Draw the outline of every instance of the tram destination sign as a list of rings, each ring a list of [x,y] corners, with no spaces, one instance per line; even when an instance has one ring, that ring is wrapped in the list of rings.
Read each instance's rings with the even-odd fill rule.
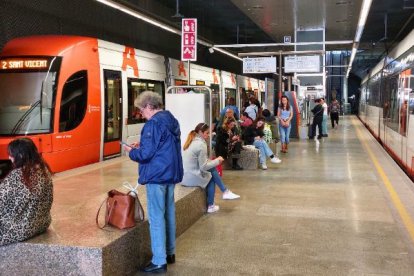
[[[36,70],[43,69],[47,69],[49,65],[49,59],[45,58],[3,58],[1,59],[0,60],[0,70],[25,70],[30,69],[28,70],[38,69]]]
[[[243,73],[251,74],[270,73],[276,73],[277,64],[276,61],[276,57],[257,57],[255,58],[243,58]]]
[[[182,21],[182,27],[181,50],[181,60],[184,61],[196,61],[197,59],[197,19],[195,18],[183,18]]]
[[[310,56],[285,56],[284,59],[284,72],[287,73],[301,73],[320,72],[321,68],[320,67],[320,56],[318,55],[312,55]]]

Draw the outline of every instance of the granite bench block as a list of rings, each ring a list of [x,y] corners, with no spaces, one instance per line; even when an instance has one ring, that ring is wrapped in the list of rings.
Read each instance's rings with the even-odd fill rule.
[[[244,146],[242,152],[241,150],[240,156],[238,160],[238,164],[245,170],[255,170],[258,168],[259,164],[259,150],[255,148],[249,147]],[[224,165],[223,169],[231,169],[232,165],[232,157],[228,158]]]
[[[137,224],[134,228],[123,230],[108,227],[104,230],[99,229],[95,224],[96,211],[102,201],[106,196],[104,192],[114,188],[123,191],[123,187],[119,185],[119,179],[128,179],[132,184],[136,176],[136,165],[131,162],[122,161],[110,163],[104,169],[100,168],[94,171],[88,170],[73,177],[55,180],[54,201],[52,208],[52,223],[47,232],[27,241],[6,246],[0,247],[0,275],[43,275],[47,276],[72,275],[133,275],[151,259],[149,228],[146,205],[145,186],[138,187],[139,197],[145,211],[146,220]],[[206,199],[205,192],[199,187],[192,188],[176,185],[175,193],[177,237],[179,236],[200,218],[206,212]],[[73,191],[81,191],[83,186],[84,191],[81,195],[73,196]]]

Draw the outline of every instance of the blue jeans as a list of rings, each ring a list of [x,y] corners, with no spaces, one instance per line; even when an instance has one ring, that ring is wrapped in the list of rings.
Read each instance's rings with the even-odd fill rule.
[[[284,143],[289,144],[289,138],[291,129],[291,125],[290,123],[288,128],[287,126],[287,128],[280,125],[279,126],[280,137],[281,143]]]
[[[175,249],[176,227],[175,219],[174,184],[158,184],[152,183],[150,184],[146,184],[147,204],[148,216],[150,227],[151,247],[153,255],[152,259],[152,263],[156,265],[161,265],[166,264],[166,255],[175,254]]]
[[[220,189],[223,192],[227,190],[227,189],[222,180],[216,168],[215,167],[209,170],[210,174],[211,172],[212,177],[206,187],[207,199],[207,206],[210,206],[214,204],[215,188],[216,183],[217,185]]]
[[[323,115],[322,128],[322,133],[323,135],[327,135],[328,134],[327,125],[328,121],[328,117],[327,115]]]
[[[266,157],[269,157],[274,154],[268,145],[264,140],[255,140],[253,144],[260,152],[260,154],[259,158],[260,164],[265,164],[266,162]]]

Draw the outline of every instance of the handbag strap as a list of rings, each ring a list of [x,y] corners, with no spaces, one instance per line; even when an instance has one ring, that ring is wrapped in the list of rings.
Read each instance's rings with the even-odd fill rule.
[[[112,215],[112,213],[114,206],[116,203],[116,201],[114,201],[114,203],[110,208],[108,216],[105,216],[105,222],[103,226],[100,226],[99,221],[98,222],[100,211],[103,205],[108,202],[108,198],[106,198],[102,203],[99,208],[96,217],[96,226],[97,224],[98,228],[103,229],[107,226],[108,226],[109,221]]]

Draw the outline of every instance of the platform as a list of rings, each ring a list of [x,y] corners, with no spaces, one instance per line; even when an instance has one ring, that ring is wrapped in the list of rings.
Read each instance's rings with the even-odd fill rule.
[[[414,275],[413,228],[404,224],[400,210],[405,209],[411,221],[414,216],[414,185],[363,126],[356,117],[341,117],[339,128],[333,131],[329,126],[329,137],[320,141],[292,140],[288,154],[279,154],[282,164],[268,164],[268,171],[224,171],[224,182],[233,191],[241,195],[240,201],[224,201],[216,197],[216,202],[220,207],[220,212],[204,216],[177,239],[177,263],[168,267],[168,275],[319,275]],[[395,192],[392,197],[382,178],[387,176]],[[400,205],[393,203],[396,194],[400,200]],[[380,171],[376,168],[375,161],[381,167]]]
[[[95,224],[96,213],[101,203],[106,197],[106,192],[112,189],[127,191],[121,186],[124,181],[136,184],[137,174],[137,164],[126,157],[122,157],[58,174],[54,176],[54,199],[52,209],[52,224],[46,233],[21,243],[0,247],[0,275],[122,275],[130,275],[136,273],[140,267],[150,260],[151,254],[148,221],[146,220],[135,227],[127,230],[118,230],[112,227],[102,231]],[[199,188],[190,188],[177,185],[175,191],[177,236],[181,234],[205,213],[205,193]],[[138,188],[140,200],[146,213],[145,185]]]

